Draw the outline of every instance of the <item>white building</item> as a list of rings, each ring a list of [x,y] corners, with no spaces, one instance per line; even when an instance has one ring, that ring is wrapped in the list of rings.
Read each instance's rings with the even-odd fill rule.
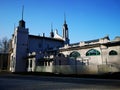
[[[15,72],[22,72],[27,71],[27,69],[28,67],[28,70],[32,70],[34,66],[34,64],[38,64],[36,63],[38,62],[33,60],[34,61],[28,60],[27,62],[27,60],[30,56],[29,57],[30,53],[35,52],[36,58],[36,60],[39,60],[38,59],[46,57],[46,52],[49,51],[54,50],[54,55],[55,55],[57,51],[61,46],[62,48],[65,44],[69,44],[68,29],[66,22],[67,21],[64,21],[63,30],[63,36],[58,35],[58,31],[56,30],[54,34],[52,27],[51,30],[50,37],[46,37],[44,33],[43,32],[43,36],[41,36],[29,35],[29,29],[25,27],[25,21],[23,19],[19,21],[19,26],[16,28],[11,40],[11,44],[10,57],[10,71]],[[31,65],[33,65],[31,69],[27,66],[29,66],[32,64],[28,64],[31,63],[33,64]]]
[[[11,40],[10,59],[10,71],[13,72],[20,72],[31,71],[35,71],[36,66],[45,66],[64,65],[106,65],[111,64],[109,65],[114,65],[119,66],[120,64],[120,37],[116,37],[115,40],[111,41],[110,40],[108,36],[107,36],[103,38],[87,41],[80,42],[72,44],[69,43],[69,34],[67,24],[66,25],[66,20],[64,20],[63,29],[63,35],[61,36],[59,35],[57,29],[54,34],[52,27],[51,30],[50,37],[46,37],[44,33],[43,36],[41,36],[29,35],[29,29],[25,27],[25,22],[23,19],[19,21],[19,26],[16,28]]]

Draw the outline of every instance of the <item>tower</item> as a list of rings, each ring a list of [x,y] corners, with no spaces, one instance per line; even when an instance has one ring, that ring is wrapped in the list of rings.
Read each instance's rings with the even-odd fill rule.
[[[51,30],[50,37],[53,38],[54,37],[53,26],[51,22]]]
[[[19,22],[19,24],[17,28],[15,30],[14,35],[12,39],[13,44],[11,45],[15,48],[13,48],[13,53],[11,55],[11,71],[14,72],[25,72],[26,70],[26,66],[27,60],[25,59],[27,55],[28,51],[28,34],[29,36],[28,28],[25,28],[25,21],[23,19],[23,12],[24,6],[22,9],[22,18]]]
[[[68,30],[68,26],[66,22],[66,17],[64,13],[64,18],[63,31],[63,38],[65,42],[65,44],[69,44],[69,35]]]

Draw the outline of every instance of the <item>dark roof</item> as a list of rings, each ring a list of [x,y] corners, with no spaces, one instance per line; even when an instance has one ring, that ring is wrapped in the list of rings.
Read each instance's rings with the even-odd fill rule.
[[[97,42],[99,42],[99,39],[95,39],[93,40],[85,41],[85,43]]]
[[[29,36],[30,38],[43,39],[45,39],[57,41],[64,42],[64,40],[55,38],[48,37],[42,36],[30,35]]]
[[[90,48],[99,47],[101,45],[99,44],[93,44],[91,45],[79,46],[71,47],[65,48],[61,48],[60,51],[64,51],[75,50],[83,49]]]
[[[99,39],[93,39],[95,40],[84,41],[82,42],[88,43],[95,42],[99,42]],[[70,44],[70,46],[77,45],[79,45],[81,43],[79,42],[75,43]]]
[[[108,47],[116,46],[120,46],[120,41],[113,41],[111,42],[104,43],[102,44],[98,43],[89,45],[81,46],[70,47],[66,49],[67,48],[63,48],[59,50],[61,51],[66,51],[73,50],[84,49],[88,48],[99,47],[100,45],[104,45]]]
[[[100,39],[105,39],[110,40],[109,36],[105,36],[105,37],[98,39],[91,40],[87,41],[84,42],[87,43],[99,42]]]
[[[79,41],[78,43],[73,43],[68,46],[79,45]]]
[[[113,42],[109,42],[102,45],[104,45],[109,47],[112,46],[119,46],[120,45],[120,41],[111,41]]]
[[[100,39],[105,39],[110,40],[109,36],[105,36],[105,37],[98,39],[97,39],[86,41],[84,42],[87,43],[98,42],[99,42]]]

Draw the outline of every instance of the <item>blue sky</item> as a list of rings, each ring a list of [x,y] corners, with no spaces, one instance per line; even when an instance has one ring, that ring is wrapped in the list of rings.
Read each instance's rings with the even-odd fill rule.
[[[11,38],[12,33],[13,35],[14,29],[14,25],[18,27],[18,23],[21,18],[22,7],[24,4],[24,19],[26,22],[26,27],[29,28],[29,33],[35,35],[42,35],[42,33],[45,33],[45,36],[49,36],[50,35],[51,27],[51,23],[53,23],[53,30],[58,29],[58,32],[61,36],[62,34],[62,26],[64,22],[64,11],[66,15],[66,18],[69,30],[69,34],[70,42],[73,43],[81,41],[85,41],[95,39],[101,38],[107,35],[109,35],[110,39],[114,39],[115,36],[120,36],[120,0],[0,0],[0,38],[5,37]]]

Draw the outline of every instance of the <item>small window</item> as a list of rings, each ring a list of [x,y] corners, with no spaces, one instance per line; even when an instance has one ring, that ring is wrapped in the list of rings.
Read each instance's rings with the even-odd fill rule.
[[[17,40],[16,35],[14,39],[14,44],[16,44]]]
[[[30,68],[32,68],[32,60],[30,60]]]
[[[98,50],[92,49],[90,50],[86,53],[86,56],[93,56],[100,55],[100,52]]]
[[[118,55],[118,54],[115,50],[111,50],[109,53],[109,55]]]

